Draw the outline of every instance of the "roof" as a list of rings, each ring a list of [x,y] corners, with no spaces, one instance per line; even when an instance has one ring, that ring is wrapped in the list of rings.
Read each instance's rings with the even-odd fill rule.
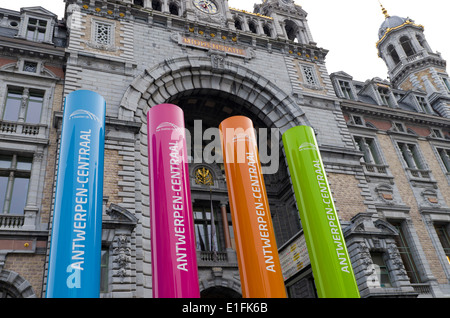
[[[380,40],[388,30],[394,28],[398,27],[404,24],[409,20],[408,18],[404,18],[397,16],[390,16],[385,19],[385,20],[381,25],[378,34]]]

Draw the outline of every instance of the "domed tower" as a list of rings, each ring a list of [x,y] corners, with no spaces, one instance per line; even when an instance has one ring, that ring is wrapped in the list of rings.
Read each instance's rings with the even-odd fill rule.
[[[445,117],[450,117],[450,83],[448,75],[446,71],[446,61],[441,57],[440,53],[433,52],[424,35],[424,26],[415,23],[411,18],[404,18],[397,16],[390,16],[385,8],[381,5],[385,20],[381,25],[379,31],[379,40],[376,44],[379,55],[385,62],[388,68],[388,73],[393,87],[405,90],[421,90],[427,92],[429,101],[440,114]]]

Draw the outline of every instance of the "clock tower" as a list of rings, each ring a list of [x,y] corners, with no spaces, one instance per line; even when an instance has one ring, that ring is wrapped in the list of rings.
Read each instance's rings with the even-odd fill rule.
[[[216,3],[212,0],[193,0],[194,6],[202,12],[208,14],[217,14],[218,12],[218,7]]]
[[[217,25],[223,27],[228,27],[228,22],[232,20],[231,15],[229,11],[228,2],[227,0],[186,0],[186,15],[189,20],[193,20],[199,22],[206,22],[210,24]]]

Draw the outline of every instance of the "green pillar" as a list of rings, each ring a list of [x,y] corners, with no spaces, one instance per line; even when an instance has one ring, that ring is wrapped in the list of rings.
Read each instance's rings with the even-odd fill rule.
[[[307,126],[298,126],[290,129],[283,134],[282,138],[292,182],[299,211],[317,290],[319,298],[356,298],[360,297],[344,238],[333,200],[313,129]]]

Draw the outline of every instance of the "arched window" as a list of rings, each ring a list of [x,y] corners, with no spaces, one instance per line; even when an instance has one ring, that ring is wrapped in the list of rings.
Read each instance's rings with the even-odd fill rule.
[[[257,28],[255,22],[251,21],[249,23],[249,29],[251,32],[256,34],[257,32]]]
[[[0,270],[0,299],[5,298],[27,298],[36,297],[32,287],[29,282],[15,272],[4,270]]]
[[[158,11],[162,11],[162,6],[161,1],[157,0],[152,0],[152,9]]]
[[[240,20],[239,19],[235,19],[235,26],[237,30],[242,30],[242,24]]]
[[[269,37],[271,37],[271,31],[270,27],[266,24],[263,26],[263,30],[264,34],[268,36]]]
[[[408,37],[404,36],[400,38],[400,43],[404,51],[407,56],[411,56],[415,54],[416,53],[411,43],[411,41]]]
[[[397,65],[400,61],[400,59],[396,50],[394,46],[392,44],[388,46],[388,52],[392,59],[395,65]]]
[[[424,48],[425,48],[424,41],[422,37],[418,34],[417,33],[416,38],[421,46]]]
[[[169,5],[169,10],[170,14],[179,16],[179,8],[177,4],[173,2],[172,1]]]
[[[431,52],[431,48],[429,46],[427,42],[420,34],[416,34],[416,38],[420,45],[429,52]]]
[[[133,3],[136,5],[142,6],[143,8],[144,4],[144,0],[133,0]]]
[[[289,40],[299,43],[298,36],[298,26],[292,21],[288,20],[286,21],[285,22],[285,28],[286,34]]]

